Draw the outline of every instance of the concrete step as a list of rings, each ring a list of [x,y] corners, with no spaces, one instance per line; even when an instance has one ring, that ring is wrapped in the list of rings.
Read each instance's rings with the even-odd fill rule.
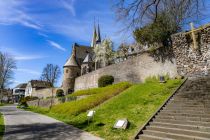
[[[167,115],[165,116],[170,115],[174,116],[173,115],[185,116],[200,117],[205,117],[205,118],[209,117],[210,119],[210,113],[198,112],[200,113],[194,112],[187,112],[183,110],[182,112],[172,111],[167,110],[163,110],[159,113],[157,114],[163,115]]]
[[[203,104],[204,105],[196,105],[190,104],[192,105],[188,104],[189,105],[183,104],[179,104],[171,103],[166,106],[168,107],[186,107],[199,108],[209,108],[210,110],[210,106],[207,106]]]
[[[171,99],[172,100],[183,102],[194,102],[207,103],[210,101],[210,99],[205,99],[201,98],[197,99],[193,98],[186,98],[176,97],[176,96]]]
[[[209,140],[208,138],[198,137],[193,136],[189,135],[178,134],[174,133],[167,132],[166,134],[166,132],[151,130],[144,130],[143,133],[143,135],[150,135],[158,137],[169,138],[167,139],[182,140]],[[140,134],[139,138],[141,136]]]
[[[183,96],[188,95],[194,95],[192,96],[196,95],[203,96],[210,95],[209,91],[210,89],[204,89],[206,90],[194,91],[183,91],[176,94],[178,96],[185,95]]]
[[[162,109],[175,110],[187,110],[185,111],[189,110],[193,110],[192,111],[196,110],[207,111],[205,112],[210,112],[210,108],[194,107],[181,107],[171,106],[167,106]]]
[[[195,121],[206,122],[210,122],[210,118],[196,117],[181,116],[170,116],[158,115],[154,118],[158,118],[172,120],[176,120],[191,121]]]
[[[177,128],[191,130],[206,132],[210,132],[210,127],[208,127],[197,125],[191,125],[177,124],[165,122],[151,122],[150,125],[151,126],[165,127],[168,128],[166,127],[171,128]]]
[[[185,102],[178,100],[172,100],[174,99],[171,100],[167,103],[173,104],[177,104],[190,105],[210,105],[210,102],[206,101],[208,102],[201,101],[203,102],[193,101],[183,101]]]
[[[201,96],[196,95],[198,96],[194,95],[182,95],[174,97],[177,99],[192,99],[196,100],[194,99],[198,100],[196,99],[201,100],[199,99],[205,100],[203,99],[208,100],[210,99],[210,96],[209,95]]]
[[[204,122],[198,121],[194,121],[186,120],[188,121],[184,120],[176,120],[166,119],[160,118],[156,118],[152,121],[155,122],[159,122],[166,123],[164,122],[177,124],[190,125],[195,125],[207,127],[210,127],[210,122]]]
[[[175,140],[173,139],[166,138],[155,136],[150,135],[142,134],[144,135],[140,135],[139,137],[140,138],[136,140]]]
[[[180,113],[186,113],[191,114],[189,113],[194,114],[210,114],[210,111],[198,110],[183,110],[169,109],[164,109],[160,111],[163,112],[167,112]]]
[[[206,132],[199,131],[189,130],[176,128],[162,127],[153,126],[149,126],[145,129],[149,130],[160,131],[160,132],[171,133],[177,134],[186,135],[197,137],[208,138],[210,138],[210,133]]]
[[[196,96],[200,97],[205,96],[205,97],[209,97],[210,94],[209,91],[203,91],[200,93],[194,93],[196,92],[190,93],[180,93],[176,94],[176,97],[191,97],[195,96],[196,98]]]
[[[177,96],[173,97],[174,100],[183,101],[195,101],[196,103],[196,101],[200,102],[205,101],[207,102],[210,101],[210,99],[209,98],[199,97],[182,97]]]
[[[205,109],[210,109],[210,104],[204,104],[206,103],[201,104],[197,104],[196,106],[196,104],[192,104],[178,103],[169,103],[164,107],[168,106],[166,107],[185,107],[198,108],[205,108],[203,109],[207,108]]]
[[[175,139],[171,139],[160,137],[150,135],[142,134],[142,136],[141,134],[137,140],[173,140]]]

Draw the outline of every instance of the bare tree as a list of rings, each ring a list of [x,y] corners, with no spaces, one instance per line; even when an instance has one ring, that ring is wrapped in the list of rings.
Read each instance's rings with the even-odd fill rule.
[[[204,6],[205,0],[115,0],[114,3],[116,9],[116,13],[119,20],[128,21],[123,23],[127,23],[127,28],[134,27],[134,28],[139,27],[137,28],[142,27],[146,25],[155,21],[160,13],[162,14],[163,13],[167,14],[170,18],[171,23],[176,25],[183,26],[184,23],[187,22],[197,19],[201,14],[201,12]]]
[[[8,55],[10,54],[0,52],[0,89],[4,89],[12,83],[12,81],[11,81],[13,78],[14,73],[14,69],[16,69],[16,63],[12,56]]]
[[[44,67],[41,77],[40,78],[40,79],[46,81],[50,82],[52,85],[53,87],[54,85],[57,81],[61,73],[60,69],[58,65],[48,64]]]

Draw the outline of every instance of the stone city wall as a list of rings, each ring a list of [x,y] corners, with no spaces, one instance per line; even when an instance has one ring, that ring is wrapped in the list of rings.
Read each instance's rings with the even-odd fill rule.
[[[34,89],[33,94],[32,92],[32,96],[35,96],[39,98],[44,98],[44,99],[48,97],[55,96],[56,96],[56,93],[57,89],[60,89],[58,88],[52,88],[54,89],[50,88],[45,88],[43,89]]]
[[[81,76],[76,78],[75,81],[75,91],[83,89],[98,87],[98,78],[104,75],[112,75],[114,78],[116,83],[123,81],[129,81],[134,83],[143,82],[147,77],[160,75],[164,75],[168,74],[170,77],[174,77],[177,75],[177,71],[175,62],[173,59],[173,62],[167,60],[163,63],[154,61],[154,58],[150,56],[149,55],[148,53],[144,53],[140,55],[130,58],[125,61],[102,68],[87,74]]]
[[[198,49],[193,49],[194,45],[193,43],[192,36],[191,32],[183,32],[172,35],[173,47],[173,51],[176,59],[177,69],[178,74],[185,76],[191,76],[200,75],[204,75],[207,67],[207,71],[209,70],[210,66],[210,24],[198,28],[200,29],[194,32],[196,37],[196,43],[198,47]]]
[[[30,101],[29,101],[26,103],[30,106],[41,107],[48,108],[52,105],[55,105],[60,103],[61,102],[57,99],[59,98],[52,98],[54,99],[48,98],[50,99],[41,99]]]

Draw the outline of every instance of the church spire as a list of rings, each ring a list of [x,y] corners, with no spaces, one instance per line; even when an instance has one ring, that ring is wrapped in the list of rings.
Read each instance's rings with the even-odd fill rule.
[[[98,44],[101,43],[101,37],[100,30],[99,21],[97,27],[97,28],[96,30],[95,20],[94,18],[94,27],[92,40],[91,45],[91,47],[95,47],[97,43]]]
[[[95,25],[95,18],[94,20],[94,28],[92,40],[91,45],[91,47],[94,47],[96,44],[97,33]]]
[[[101,43],[101,38],[100,31],[99,22],[98,25],[97,34],[96,43]]]

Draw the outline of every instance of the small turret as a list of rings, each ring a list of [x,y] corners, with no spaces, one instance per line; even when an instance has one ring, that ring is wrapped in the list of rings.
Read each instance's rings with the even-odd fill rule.
[[[77,62],[76,58],[76,54],[75,43],[74,46],[72,48],[72,54],[71,56],[67,61],[63,67],[64,71],[63,73],[64,73],[62,88],[63,88],[65,94],[68,94],[74,91],[74,87],[75,79],[76,77],[80,76],[80,68]]]

